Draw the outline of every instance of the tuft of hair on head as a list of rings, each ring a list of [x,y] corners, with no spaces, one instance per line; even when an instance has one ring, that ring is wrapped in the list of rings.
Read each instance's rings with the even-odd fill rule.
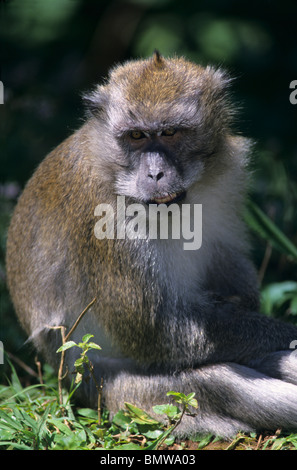
[[[153,58],[152,58],[154,66],[157,68],[163,68],[164,64],[164,60],[162,56],[158,50],[156,48],[153,53]]]

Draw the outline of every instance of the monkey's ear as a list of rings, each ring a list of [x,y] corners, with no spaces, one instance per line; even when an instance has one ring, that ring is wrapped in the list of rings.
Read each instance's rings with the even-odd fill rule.
[[[215,68],[212,66],[206,66],[206,71],[209,75],[209,81],[212,85],[213,89],[219,94],[225,94],[234,80],[234,77],[231,77],[227,71],[223,69],[219,68]]]
[[[98,86],[96,89],[88,93],[82,95],[83,100],[87,113],[96,116],[94,117],[99,117],[106,108],[108,101],[107,95],[105,91],[105,87],[103,86]]]

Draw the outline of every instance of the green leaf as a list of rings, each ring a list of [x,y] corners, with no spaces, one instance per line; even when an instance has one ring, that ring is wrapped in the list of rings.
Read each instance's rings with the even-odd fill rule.
[[[13,365],[9,359],[8,362],[10,366],[12,372],[11,373],[11,381],[13,388],[15,392],[20,393],[23,389],[23,387],[19,379],[14,366]]]
[[[126,408],[128,409],[133,420],[135,422],[139,424],[159,424],[159,422],[154,419],[147,413],[143,410],[129,403],[125,403]]]
[[[187,402],[187,397],[184,393],[171,391],[169,392],[167,392],[167,396],[172,396],[176,397],[174,398],[177,403],[184,404]]]
[[[54,408],[54,404],[52,403],[50,403],[45,410],[42,417],[41,418],[38,423],[38,430],[37,432],[39,439],[43,439],[42,438],[47,431],[46,425],[49,414],[52,413],[52,412]]]
[[[159,446],[171,433],[175,426],[171,426],[170,428],[165,431],[151,444],[146,447],[145,446],[145,450],[157,450]]]
[[[168,396],[173,396],[179,399],[185,399],[186,397],[186,395],[180,392],[170,391],[165,394]]]
[[[81,408],[77,410],[77,414],[86,418],[88,418],[92,420],[98,420],[98,414],[96,410],[88,408]]]
[[[175,441],[175,436],[173,435],[171,435],[165,439],[164,443],[168,446],[173,445]]]
[[[195,392],[193,392],[187,395],[187,400],[189,401],[195,396]]]
[[[165,414],[169,417],[172,418],[177,417],[180,413],[180,411],[178,407],[172,404],[165,404],[161,405],[157,405],[153,406],[153,409],[155,413],[160,414]]]
[[[72,435],[73,433],[73,431],[64,423],[64,419],[66,418],[49,418],[48,421],[48,423],[52,424],[57,428],[58,428],[61,434],[64,435]]]
[[[117,426],[122,428],[125,429],[127,428],[127,424],[128,426],[131,422],[131,417],[126,414],[121,410],[117,412],[113,418],[112,422]]]
[[[260,235],[261,237],[270,242],[272,246],[273,246],[281,252],[291,257],[297,262],[297,248],[285,235],[271,220],[257,205],[252,202],[253,201],[248,200],[246,204],[245,219],[250,228]]]
[[[11,396],[5,401],[1,403],[1,406],[5,406],[7,405],[17,398],[19,399],[23,399],[27,398],[27,394],[32,390],[34,389],[47,387],[46,385],[42,384],[34,384],[36,385],[32,385],[25,388]]]
[[[291,302],[290,307],[290,313],[294,315],[297,315],[297,294],[296,292],[296,296],[294,296]]]
[[[76,369],[78,369],[83,366],[83,365],[85,362],[84,356],[83,358],[82,356],[80,357],[76,360],[75,359],[74,365]]]
[[[96,349],[100,350],[102,349],[98,344],[91,342],[89,343],[88,344],[89,348],[92,349]]]
[[[297,282],[291,281],[283,281],[285,282],[273,283],[268,285],[262,289],[261,296],[261,308],[263,312],[267,314],[271,313],[274,309],[278,309],[285,302],[292,299],[293,306],[290,307],[296,308],[295,300],[297,297]]]
[[[90,337],[91,338],[95,336],[91,334],[87,334],[82,337],[82,341],[85,343],[89,341]]]
[[[114,446],[112,450],[142,450],[142,447],[140,445],[132,443],[127,443],[129,444],[125,444]]]
[[[8,445],[18,450],[32,450],[32,447],[24,444],[15,443],[8,441],[1,441],[0,444],[2,446]]]
[[[155,429],[144,431],[141,427],[141,434],[151,440],[154,440],[160,437],[163,433],[164,432],[160,429]]]
[[[2,428],[11,429],[11,428],[16,430],[18,431],[22,431],[23,429],[23,427],[21,423],[15,419],[10,416],[6,413],[4,411],[0,410],[0,423]]]
[[[79,346],[73,341],[69,341],[65,343],[56,351],[57,353],[60,352],[64,351],[75,346]]]
[[[211,442],[213,438],[213,434],[212,433],[206,434],[208,435],[203,436],[201,440],[199,440],[198,449],[201,449],[208,445]]]
[[[198,408],[198,404],[197,400],[193,398],[194,399],[188,400],[188,406],[190,406],[194,408]]]
[[[15,439],[14,438],[16,434],[15,430],[8,429],[4,429],[0,427],[0,441],[4,441],[9,440]],[[0,425],[1,427],[1,423]]]
[[[286,442],[286,439],[284,438],[278,438],[280,439],[276,439],[271,448],[271,450],[280,450]]]
[[[82,430],[76,430],[75,433],[71,431],[71,434],[66,435],[56,434],[54,442],[52,444],[52,448],[56,450],[75,450],[79,449],[82,450],[87,449],[86,444],[86,435],[84,431]]]

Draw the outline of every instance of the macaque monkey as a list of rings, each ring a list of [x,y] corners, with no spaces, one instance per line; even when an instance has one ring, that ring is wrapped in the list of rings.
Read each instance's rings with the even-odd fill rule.
[[[14,212],[8,234],[7,249],[7,272],[8,284],[17,315],[29,338],[50,364],[57,365],[60,357],[56,352],[61,343],[60,333],[52,326],[64,325],[69,330],[82,310],[96,296],[96,300],[70,338],[80,342],[84,333],[91,333],[101,348],[92,358],[98,380],[104,377],[103,401],[112,414],[129,402],[151,413],[153,405],[167,402],[166,392],[171,390],[187,393],[195,392],[199,407],[196,417],[186,415],[177,429],[181,436],[209,432],[222,436],[231,436],[240,431],[297,429],[297,363],[290,347],[291,342],[297,339],[297,327],[258,314],[259,296],[256,272],[250,260],[248,236],[242,218],[244,201],[248,190],[250,141],[232,132],[234,110],[228,96],[229,78],[222,70],[197,65],[182,58],[165,59],[156,51],[151,58],[128,62],[111,70],[107,81],[84,97],[88,111],[84,124],[45,158],[26,185]],[[167,214],[168,236],[151,236],[148,227],[152,213],[157,214],[157,233]],[[97,392],[90,382],[80,389],[85,406],[94,406]],[[77,347],[66,352],[68,368],[72,371]],[[200,220],[202,240],[190,245],[189,233],[199,238],[197,225]],[[176,230],[178,220],[188,235]]]

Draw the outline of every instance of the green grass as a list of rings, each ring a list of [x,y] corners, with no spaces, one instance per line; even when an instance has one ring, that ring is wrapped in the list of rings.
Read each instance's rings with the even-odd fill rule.
[[[76,407],[72,402],[73,393],[63,389],[63,403],[60,405],[57,381],[50,367],[45,364],[43,373],[44,384],[33,384],[27,387],[23,387],[12,364],[11,376],[6,385],[0,385],[0,450],[109,450],[161,450],[165,449],[182,450],[200,450],[205,449],[228,450],[285,450],[297,448],[297,434],[283,434],[279,432],[274,435],[247,435],[239,434],[232,440],[222,440],[211,435],[193,437],[193,439],[185,441],[179,441],[170,433],[174,427],[174,420],[170,420],[171,415],[175,420],[179,410],[175,405],[166,405],[158,411],[165,414],[169,417],[167,426],[162,424],[140,409],[128,404],[126,409],[118,412],[110,423],[108,419],[108,414],[105,410],[102,415],[102,421],[99,426],[97,411],[92,409]],[[191,393],[187,399],[193,400]]]
[[[11,376],[7,385],[0,385],[0,449],[37,450],[90,450],[95,449],[118,450],[156,450],[160,444],[167,446],[174,443],[174,437],[170,436],[173,426],[171,421],[166,427],[134,406],[127,404],[127,409],[116,414],[113,420],[109,423],[107,411],[103,411],[101,424],[98,423],[98,415],[96,410],[76,407],[71,403],[74,394],[63,389],[63,400],[61,404],[59,398],[58,385],[52,370],[46,365],[44,369],[44,384],[35,384],[23,388],[14,368],[11,364]],[[172,407],[166,414],[172,413]]]

